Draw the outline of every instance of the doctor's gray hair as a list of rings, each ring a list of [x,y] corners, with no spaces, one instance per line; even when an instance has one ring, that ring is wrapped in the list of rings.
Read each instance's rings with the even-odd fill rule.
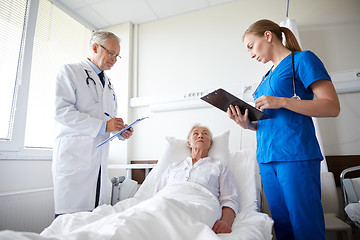
[[[212,143],[213,139],[213,135],[209,128],[205,126],[203,126],[199,124],[195,124],[191,129],[188,134],[187,139],[187,141],[190,141],[191,134],[192,132],[196,127],[200,127],[205,128],[208,130],[211,141]]]
[[[120,43],[120,38],[118,37],[113,33],[105,31],[97,31],[92,33],[89,44],[90,49],[91,49],[94,43],[101,45],[104,45],[110,37],[116,40]]]

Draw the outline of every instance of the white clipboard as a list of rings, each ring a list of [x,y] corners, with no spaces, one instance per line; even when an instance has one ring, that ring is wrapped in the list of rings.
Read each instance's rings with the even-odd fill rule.
[[[108,142],[113,140],[116,136],[117,137],[122,134],[122,133],[130,128],[143,120],[148,118],[149,117],[146,117],[138,119],[123,129],[107,139],[102,142],[98,145],[97,145],[96,149],[97,148],[103,145]]]

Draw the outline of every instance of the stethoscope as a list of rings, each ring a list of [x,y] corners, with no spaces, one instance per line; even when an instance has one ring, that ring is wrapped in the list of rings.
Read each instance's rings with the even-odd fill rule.
[[[299,97],[296,93],[295,76],[294,59],[294,55],[293,51],[291,51],[292,59],[292,75],[293,87],[294,95],[290,98],[292,99],[301,100],[300,95]],[[267,72],[262,80],[255,90],[253,94],[252,93],[254,100],[255,98],[255,93],[259,87],[265,80],[268,76],[273,68],[273,65],[270,70]]]
[[[87,69],[84,69],[87,75],[86,82],[87,86],[88,86],[92,94],[94,102],[96,103],[100,102],[98,100],[98,92],[96,87],[96,83],[95,81],[90,75]],[[108,88],[111,90],[113,90],[113,88],[110,80],[108,78]],[[95,93],[95,95],[93,89],[92,91],[89,84],[91,80],[92,81],[94,85]],[[115,100],[115,96],[113,93],[114,97],[114,101]]]

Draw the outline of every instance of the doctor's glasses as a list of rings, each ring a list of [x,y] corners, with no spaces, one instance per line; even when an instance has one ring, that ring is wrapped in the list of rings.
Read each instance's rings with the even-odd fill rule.
[[[121,56],[120,56],[116,54],[111,52],[103,46],[100,44],[98,45],[105,50],[109,55],[109,56],[114,58],[121,59]]]

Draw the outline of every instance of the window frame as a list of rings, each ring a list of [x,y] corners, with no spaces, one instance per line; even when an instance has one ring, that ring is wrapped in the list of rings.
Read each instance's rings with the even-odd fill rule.
[[[40,0],[28,0],[26,16],[24,23],[24,29],[22,43],[22,57],[19,61],[17,72],[18,76],[15,83],[11,120],[10,132],[9,139],[0,139],[0,160],[14,160],[25,159],[38,160],[52,160],[52,148],[43,147],[45,148],[37,147],[25,147],[25,132],[27,116],[29,91],[30,91],[30,81],[32,64],[33,48],[36,26]],[[83,22],[79,22],[86,26]]]
[[[12,115],[10,139],[0,139],[0,152],[1,150],[0,159],[1,159],[5,151],[10,152],[18,152],[24,149],[24,135],[26,123],[27,103],[29,92],[29,87],[31,68],[31,63],[35,30],[37,17],[37,13],[39,5],[39,0],[28,1],[26,16],[24,23],[24,30],[22,42],[23,46],[22,58],[20,59],[17,72],[18,76],[16,80],[13,100]]]

